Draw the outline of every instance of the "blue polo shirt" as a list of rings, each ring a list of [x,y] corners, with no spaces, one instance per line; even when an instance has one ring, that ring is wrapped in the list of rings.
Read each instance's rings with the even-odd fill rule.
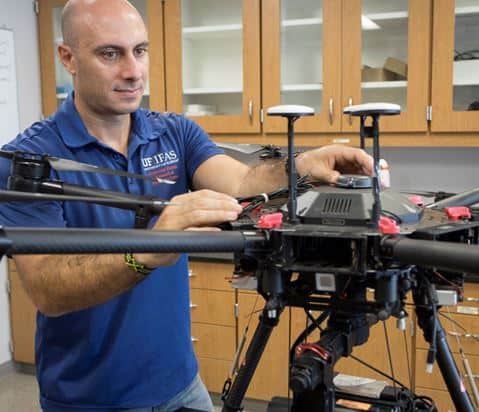
[[[190,329],[189,293],[186,256],[182,255],[178,262],[171,266],[157,269],[133,289],[101,305],[54,318],[38,313],[35,345],[37,374],[40,388],[41,404],[46,411],[83,410],[104,412],[111,409],[141,407],[158,405],[170,399],[190,384],[198,370],[191,342]],[[71,95],[53,116],[32,126],[3,148],[7,150],[20,150],[35,153],[43,153],[109,168],[162,177],[176,181],[175,185],[157,184],[141,180],[93,173],[63,172],[52,171],[52,178],[73,184],[84,185],[120,192],[149,195],[164,199],[169,199],[190,189],[193,175],[200,164],[210,157],[222,152],[194,122],[176,114],[161,114],[141,109],[132,114],[132,125],[127,158],[89,134],[77,112]],[[130,228],[134,227],[134,212],[79,202],[0,203],[0,224],[4,226]],[[2,158],[0,162],[0,187],[5,188],[11,162]]]

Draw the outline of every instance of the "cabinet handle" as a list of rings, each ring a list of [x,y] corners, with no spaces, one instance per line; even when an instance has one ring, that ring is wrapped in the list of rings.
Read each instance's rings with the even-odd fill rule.
[[[190,309],[192,309],[198,307],[198,304],[193,304],[195,303],[190,302]]]
[[[249,100],[248,105],[248,111],[249,119],[250,123],[253,123],[253,100]]]
[[[353,101],[352,97],[349,97],[348,102],[348,106],[352,106],[353,105]],[[350,112],[349,117],[349,124],[351,127],[353,122],[352,119],[352,115]]]
[[[189,278],[194,277],[196,277],[197,276],[195,272],[193,270],[189,269],[188,272],[188,276]]]
[[[333,98],[330,98],[329,103],[329,122],[331,126],[333,123],[334,107],[333,102]]]
[[[192,342],[198,342],[199,340],[199,339],[192,336],[191,339]]]
[[[479,302],[479,297],[467,297],[464,299],[468,302]]]

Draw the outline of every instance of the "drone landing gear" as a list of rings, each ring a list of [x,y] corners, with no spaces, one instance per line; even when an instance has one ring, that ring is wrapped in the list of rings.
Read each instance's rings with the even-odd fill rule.
[[[335,392],[333,384],[334,373],[333,369],[335,364],[340,357],[350,355],[353,347],[366,342],[369,336],[369,325],[364,313],[353,317],[349,314],[342,314],[333,310],[327,327],[322,333],[318,343],[299,345],[290,373],[290,386],[294,394],[291,412],[306,412],[314,410],[328,412],[333,412],[335,408]],[[245,359],[229,391],[225,391],[222,398],[224,402],[222,412],[233,412],[242,411],[242,401],[274,327],[278,324],[280,314],[284,305],[279,298],[274,297],[267,302],[260,316],[260,320],[246,354]]]
[[[425,340],[430,344],[435,352],[437,363],[456,409],[459,412],[472,412],[475,410],[471,400],[466,390],[460,373],[458,369],[446,339],[446,335],[440,321],[436,315],[435,311],[430,307],[430,303],[427,293],[420,293],[422,288],[430,288],[431,286],[423,277],[419,286],[413,293],[413,297],[416,307],[416,311],[419,325],[423,331]]]
[[[245,359],[230,389],[225,385],[222,398],[224,405],[221,412],[231,412],[242,411],[241,404],[257,366],[260,360],[274,327],[278,324],[280,314],[284,307],[283,303],[277,298],[273,296],[266,304],[260,316],[258,325],[255,331],[245,356]]]

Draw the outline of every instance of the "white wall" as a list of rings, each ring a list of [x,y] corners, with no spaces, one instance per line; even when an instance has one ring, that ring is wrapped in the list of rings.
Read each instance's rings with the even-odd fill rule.
[[[22,130],[41,117],[41,104],[38,47],[37,25],[32,0],[18,0],[14,2],[10,0],[0,0],[0,26],[14,30],[16,74],[18,91],[19,125]],[[10,331],[8,297],[6,290],[6,259],[4,258],[0,264],[0,365],[12,359],[9,351]],[[2,140],[15,137],[2,136]]]

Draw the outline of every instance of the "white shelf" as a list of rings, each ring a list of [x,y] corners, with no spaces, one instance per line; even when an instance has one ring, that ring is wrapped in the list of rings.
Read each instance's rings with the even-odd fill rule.
[[[320,18],[307,18],[305,19],[296,19],[282,20],[281,23],[281,27],[287,28],[288,27],[295,27],[308,26],[321,25],[322,23],[322,19]]]
[[[408,11],[399,11],[395,12],[374,13],[370,14],[364,14],[365,16],[374,21],[395,20],[404,19],[408,18]]]
[[[458,81],[453,83],[453,86],[479,86],[479,81]]]
[[[361,88],[366,89],[380,89],[401,88],[406,88],[408,82],[406,81],[384,81],[380,82],[362,82],[361,84]]]
[[[479,13],[479,6],[467,6],[463,7],[459,7],[455,8],[455,15],[467,15],[472,14]]]
[[[242,93],[243,91],[244,90],[240,87],[224,88],[218,88],[210,87],[212,88],[205,87],[207,88],[188,88],[183,90],[183,94],[188,95],[214,94],[227,94]]]
[[[203,26],[187,27],[183,28],[182,32],[184,38],[207,38],[213,36],[229,34],[232,35],[237,35],[241,34],[243,28],[242,24],[229,24],[227,25],[215,25]]]
[[[286,92],[291,91],[318,91],[323,89],[322,84],[316,83],[312,83],[314,84],[294,84],[282,85],[280,90]]]

